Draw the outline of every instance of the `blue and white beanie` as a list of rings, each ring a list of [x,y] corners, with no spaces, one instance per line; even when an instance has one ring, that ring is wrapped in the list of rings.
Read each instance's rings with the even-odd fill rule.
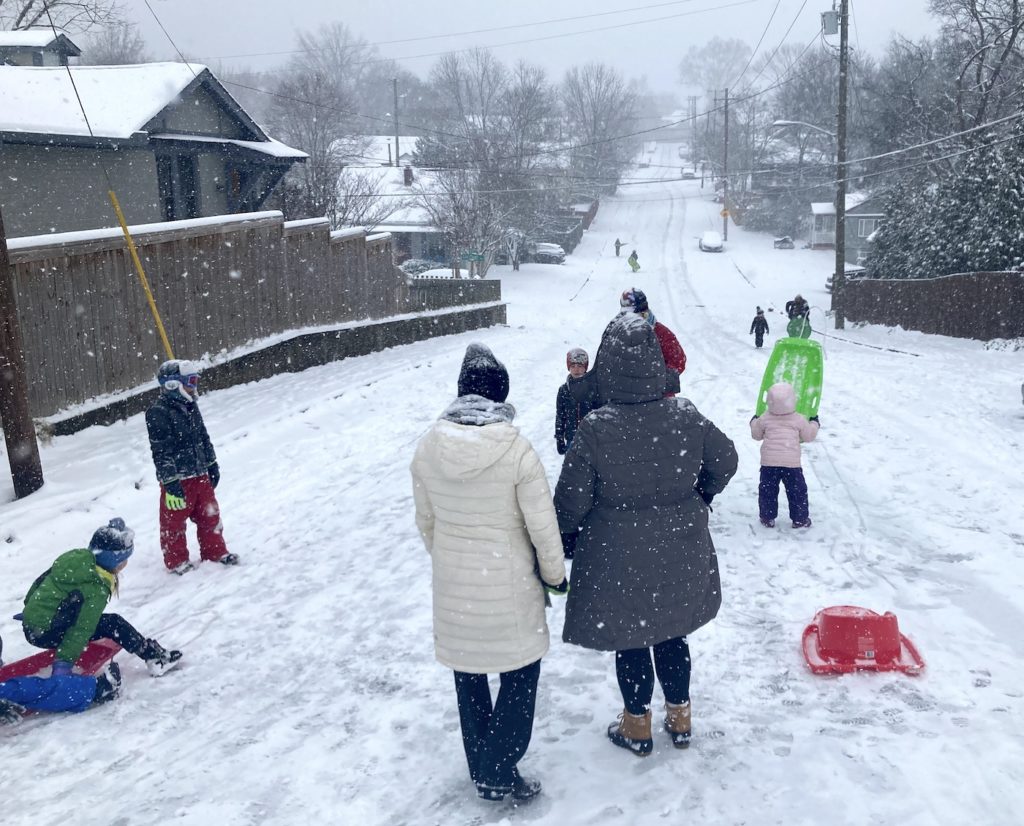
[[[89,549],[93,552],[97,566],[112,572],[121,564],[129,559],[134,549],[134,532],[127,527],[123,519],[118,517],[110,520],[108,524],[95,531],[89,544]]]

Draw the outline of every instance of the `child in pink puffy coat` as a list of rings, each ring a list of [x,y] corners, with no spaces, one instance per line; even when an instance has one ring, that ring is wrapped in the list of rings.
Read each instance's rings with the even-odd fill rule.
[[[796,411],[796,398],[793,386],[785,382],[772,385],[767,394],[767,412],[761,416],[755,415],[750,422],[751,435],[755,440],[762,441],[759,498],[760,523],[766,527],[774,527],[778,511],[779,483],[785,486],[793,528],[810,527],[808,492],[801,466],[801,443],[813,441],[818,433],[820,425],[817,415],[808,420]]]

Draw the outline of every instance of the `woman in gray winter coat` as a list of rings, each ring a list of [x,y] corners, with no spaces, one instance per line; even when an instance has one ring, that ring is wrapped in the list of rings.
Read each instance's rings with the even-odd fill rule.
[[[595,650],[616,651],[616,672],[624,704],[622,716],[607,729],[610,741],[641,756],[653,751],[651,724],[655,669],[666,699],[665,727],[677,748],[687,747],[690,737],[690,659],[686,636],[714,618],[722,601],[717,559],[708,527],[709,504],[736,472],[737,456],[733,443],[688,401],[664,398],[666,370],[661,348],[650,325],[638,314],[622,314],[606,329],[596,370],[607,404],[584,419],[564,463],[554,499],[560,527],[567,545],[578,531],[563,636],[564,641]]]

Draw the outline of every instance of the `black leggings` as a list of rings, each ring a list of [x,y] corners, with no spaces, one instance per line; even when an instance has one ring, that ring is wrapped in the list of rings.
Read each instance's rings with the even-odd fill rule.
[[[48,629],[41,633],[28,626],[24,626],[25,639],[34,646],[47,649],[59,647],[68,631],[73,627],[77,620],[81,610],[83,598],[80,592],[74,591],[61,602]],[[117,643],[126,651],[137,656],[142,656],[147,648],[147,641],[131,624],[118,614],[102,614],[90,640],[109,639]]]
[[[678,704],[688,702],[691,664],[688,645],[685,637],[678,637],[653,645],[653,667],[650,648],[629,649],[616,652],[616,675],[626,710],[632,715],[644,715],[650,709],[654,689],[655,669],[667,703]]]

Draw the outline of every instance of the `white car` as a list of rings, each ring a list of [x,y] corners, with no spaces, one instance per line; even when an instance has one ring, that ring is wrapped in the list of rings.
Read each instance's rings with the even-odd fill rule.
[[[717,231],[710,230],[705,232],[700,236],[698,244],[701,251],[710,252],[722,252],[724,248],[722,237]]]
[[[533,255],[533,260],[537,263],[550,263],[561,264],[565,262],[566,252],[560,245],[551,243],[536,243]]]

